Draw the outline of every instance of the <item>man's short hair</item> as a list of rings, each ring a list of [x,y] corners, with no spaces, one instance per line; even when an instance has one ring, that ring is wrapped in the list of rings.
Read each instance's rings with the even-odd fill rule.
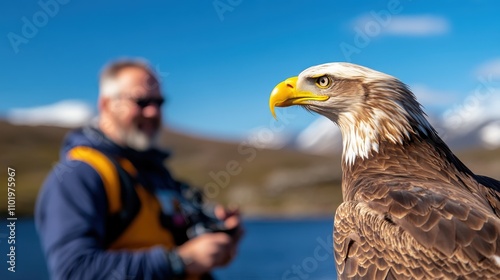
[[[123,69],[130,68],[138,68],[146,71],[149,75],[157,80],[156,72],[152,69],[150,65],[146,60],[138,58],[132,59],[126,58],[128,59],[121,59],[113,61],[109,63],[105,66],[101,72],[99,82],[99,92],[100,96],[104,96],[111,97],[119,95],[119,89],[117,85],[115,80],[118,75]]]

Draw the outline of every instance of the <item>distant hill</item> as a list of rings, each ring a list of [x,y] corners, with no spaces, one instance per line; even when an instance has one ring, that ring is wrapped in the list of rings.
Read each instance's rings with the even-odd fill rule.
[[[310,216],[333,216],[334,211],[342,199],[340,186],[341,180],[340,155],[323,156],[307,154],[288,148],[272,150],[249,146],[246,141],[235,143],[197,137],[165,129],[161,143],[172,151],[172,155],[166,163],[175,177],[203,189],[210,200],[226,204],[239,204],[244,214],[248,216],[270,217],[275,216],[297,217]],[[19,126],[0,121],[0,160],[4,167],[2,178],[6,178],[6,167],[16,168],[16,200],[17,214],[31,215],[40,185],[52,166],[57,162],[62,139],[69,129],[45,126]],[[500,149],[490,150],[479,148],[458,152],[459,157],[473,170],[484,175],[500,178]],[[1,191],[0,196],[0,214],[5,215],[6,205],[6,191]]]
[[[180,180],[187,182],[204,190],[210,200],[227,204],[232,203],[240,205],[247,216],[288,216],[333,215],[334,210],[341,200],[340,181],[341,175],[339,159],[303,154],[293,150],[268,150],[255,148],[242,143],[225,142],[201,138],[183,134],[165,129],[162,139],[162,145],[171,149],[172,155],[166,163],[170,168],[174,176]],[[0,120],[0,159],[6,172],[7,167],[16,168],[16,202],[17,214],[31,215],[32,213],[36,196],[45,177],[53,165],[58,161],[60,146],[65,135],[70,129],[47,126],[32,126],[14,125]],[[0,203],[0,215],[5,215],[6,203]],[[0,193],[0,201],[7,201],[6,191]]]

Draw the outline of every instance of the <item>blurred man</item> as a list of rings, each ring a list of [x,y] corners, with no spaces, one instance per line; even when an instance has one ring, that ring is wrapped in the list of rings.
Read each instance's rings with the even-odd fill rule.
[[[161,107],[164,101],[157,76],[146,63],[135,60],[114,62],[105,68],[100,77],[99,114],[98,123],[72,132],[66,138],[62,149],[60,162],[55,166],[44,183],[37,202],[35,213],[36,224],[48,264],[49,271],[53,279],[211,279],[209,272],[214,268],[228,264],[234,256],[242,233],[239,213],[218,207],[211,213],[203,208],[202,197],[197,191],[173,179],[163,164],[168,155],[157,148],[157,139],[162,126]]]

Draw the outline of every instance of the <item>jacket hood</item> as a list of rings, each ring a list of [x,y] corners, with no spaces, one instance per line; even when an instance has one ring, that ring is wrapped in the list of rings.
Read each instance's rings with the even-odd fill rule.
[[[140,165],[163,164],[163,161],[169,156],[168,152],[154,148],[144,151],[137,151],[130,148],[119,146],[104,135],[102,131],[97,128],[90,126],[86,126],[69,132],[64,140],[60,154],[61,159],[64,160],[68,151],[77,146],[84,146],[94,148],[111,157],[124,157],[130,160],[134,165],[138,164]]]

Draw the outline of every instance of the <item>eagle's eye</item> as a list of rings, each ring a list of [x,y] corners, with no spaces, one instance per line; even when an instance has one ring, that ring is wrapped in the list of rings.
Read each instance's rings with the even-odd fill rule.
[[[331,79],[327,76],[322,76],[317,78],[316,83],[320,88],[325,88],[329,87],[331,83]]]

